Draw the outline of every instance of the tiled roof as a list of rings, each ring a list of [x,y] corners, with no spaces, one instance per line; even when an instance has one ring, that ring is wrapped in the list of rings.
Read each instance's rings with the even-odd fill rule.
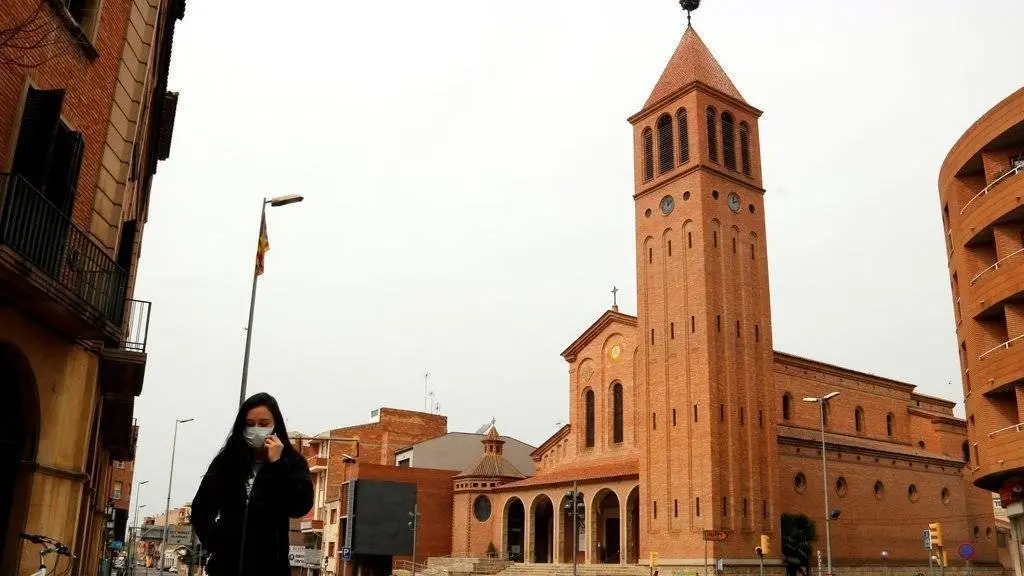
[[[694,29],[688,26],[681,39],[679,44],[644,106],[646,108],[688,85],[697,81],[728,96],[745,103],[744,99],[718,62],[710,52]]]
[[[963,465],[963,461],[958,458],[932,452],[905,444],[826,432],[826,446],[835,449],[850,448],[882,452],[900,456],[928,460],[939,461],[943,464]],[[821,434],[819,430],[780,425],[777,428],[780,441],[788,440],[795,440],[805,444],[812,444],[820,446]]]
[[[501,454],[492,452],[485,452],[479,456],[474,463],[465,470],[458,474],[455,478],[494,478],[513,479],[524,478],[525,476]]]
[[[501,490],[547,485],[569,484],[574,481],[585,481],[620,478],[634,476],[638,476],[639,470],[638,457],[627,458],[562,467],[520,481],[502,485]]]

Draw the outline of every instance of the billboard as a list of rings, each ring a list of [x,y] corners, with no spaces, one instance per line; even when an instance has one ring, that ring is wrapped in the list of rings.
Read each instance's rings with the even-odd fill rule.
[[[350,505],[352,512],[349,519],[352,553],[357,554],[395,556],[393,555],[412,555],[413,545],[413,534],[410,524],[416,504],[417,484],[367,480],[358,480],[353,483],[353,498]]]

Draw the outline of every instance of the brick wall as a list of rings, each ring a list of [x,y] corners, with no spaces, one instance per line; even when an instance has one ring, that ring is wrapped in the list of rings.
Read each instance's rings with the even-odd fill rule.
[[[429,557],[446,556],[452,554],[453,496],[453,479],[458,472],[423,468],[403,467],[365,463],[359,463],[352,467],[352,477],[357,480],[373,480],[417,484],[417,504],[420,517],[420,522],[417,540],[416,561],[422,563]],[[395,557],[396,561],[410,558]]]

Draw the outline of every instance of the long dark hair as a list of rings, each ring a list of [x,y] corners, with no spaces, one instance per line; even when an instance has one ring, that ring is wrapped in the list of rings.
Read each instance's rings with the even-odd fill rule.
[[[275,423],[273,432],[283,444],[283,457],[288,457],[296,453],[289,438],[283,415],[275,398],[269,394],[261,392],[251,396],[243,402],[239,409],[229,434],[224,445],[213,461],[219,463],[231,476],[238,475],[237,482],[244,482],[244,475],[248,474],[253,460],[253,454],[244,437],[247,413],[254,408],[262,406],[267,408],[271,413]]]

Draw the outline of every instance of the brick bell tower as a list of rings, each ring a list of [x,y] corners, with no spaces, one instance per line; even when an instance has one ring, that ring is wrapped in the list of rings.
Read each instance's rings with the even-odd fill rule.
[[[728,531],[727,541],[708,544],[708,559],[752,561],[762,533],[773,536],[769,559],[779,557],[774,389],[772,372],[773,354],[758,126],[759,110],[748,104],[689,23],[677,48],[641,111],[628,119],[634,128],[638,329],[642,358],[636,378],[646,425],[640,427],[641,560],[656,552],[661,566],[703,564],[704,554],[703,529]]]

